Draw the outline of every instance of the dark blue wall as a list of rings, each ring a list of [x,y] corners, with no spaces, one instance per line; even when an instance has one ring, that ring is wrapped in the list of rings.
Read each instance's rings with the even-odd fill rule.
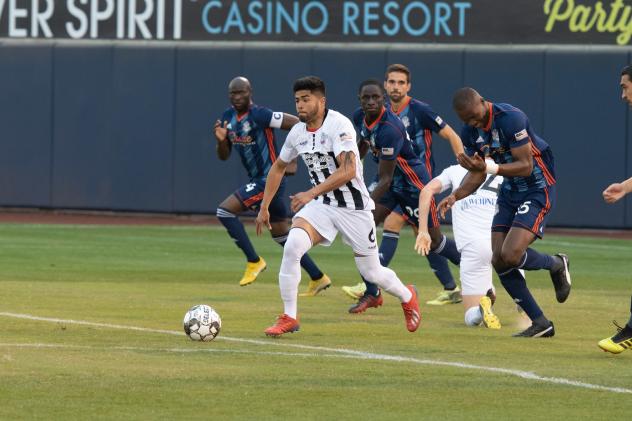
[[[212,124],[227,106],[227,82],[236,75],[245,75],[253,82],[255,102],[279,111],[294,112],[291,84],[295,78],[314,73],[327,81],[329,106],[349,115],[357,106],[357,85],[365,78],[381,78],[387,63],[402,62],[413,71],[413,96],[430,103],[457,131],[460,126],[450,106],[452,92],[463,85],[473,86],[491,101],[512,103],[527,112],[535,129],[549,142],[555,154],[558,183],[558,204],[550,223],[557,226],[632,227],[632,197],[619,205],[605,206],[599,194],[607,184],[632,176],[632,148],[627,147],[630,136],[629,113],[619,97],[619,70],[632,59],[627,49],[489,48],[354,46],[350,49],[322,46],[280,46],[225,44],[219,45],[46,43],[6,42],[0,45],[0,90],[0,206],[122,210],[191,213],[213,213],[218,203],[247,179],[236,156],[223,163],[216,158]],[[446,142],[437,137],[434,149],[438,169],[453,162]],[[307,187],[305,171],[300,167],[298,175],[289,179],[289,192]],[[367,164],[367,173],[374,171],[373,164]]]

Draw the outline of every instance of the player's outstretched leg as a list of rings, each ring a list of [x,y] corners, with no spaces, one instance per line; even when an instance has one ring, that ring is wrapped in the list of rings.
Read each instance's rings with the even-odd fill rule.
[[[611,337],[601,340],[597,345],[603,350],[617,355],[627,349],[632,349],[632,297],[631,299],[631,306],[630,310],[631,316],[627,324],[624,327],[620,327],[615,321],[615,325],[617,328],[617,333]]]
[[[240,286],[245,286],[250,284],[256,280],[259,274],[265,270],[267,266],[265,260],[257,254],[248,236],[242,223],[239,219],[236,214],[231,212],[219,206],[217,210],[217,216],[219,220],[226,229],[228,233],[235,243],[243,252],[247,259],[246,268],[244,274],[239,282]]]
[[[306,292],[299,294],[299,296],[307,297],[315,296],[320,292],[330,287],[331,283],[331,279],[319,269],[316,264],[307,253],[301,258],[300,263],[301,267],[307,272],[311,279]],[[288,233],[280,235],[274,235],[273,238],[275,242],[284,247],[287,241]]]
[[[377,255],[371,255],[367,256],[355,256],[356,265],[362,276],[368,281],[377,285],[390,294],[400,299],[405,317],[407,329],[412,333],[417,330],[421,322],[421,314],[419,307],[416,288],[412,285],[406,286],[400,281],[394,271],[381,265]]]
[[[301,272],[300,261],[303,256],[312,246],[311,240],[306,231],[300,228],[294,228],[290,230],[284,250],[283,256],[279,273],[279,285],[282,299],[284,303],[284,313],[278,317],[277,322],[272,326],[265,330],[265,334],[269,336],[278,337],[286,333],[291,333],[299,330],[299,325],[297,311],[298,291],[298,287],[301,277]]]
[[[536,270],[545,269],[549,271],[555,289],[557,302],[563,303],[568,299],[571,289],[570,261],[566,254],[561,253],[551,256],[537,251],[529,247],[525,252],[521,264],[518,268],[528,270]]]

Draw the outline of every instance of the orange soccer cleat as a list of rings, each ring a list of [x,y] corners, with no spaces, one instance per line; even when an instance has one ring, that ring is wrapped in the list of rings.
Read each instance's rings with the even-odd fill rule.
[[[272,326],[266,329],[265,332],[266,336],[279,337],[286,333],[292,333],[298,331],[300,326],[297,319],[292,318],[286,314],[281,314],[277,319],[276,323]]]
[[[406,303],[401,303],[402,308],[404,312],[406,323],[407,328],[409,332],[415,332],[419,328],[421,321],[421,314],[418,301],[418,296],[416,288],[412,285],[408,285],[407,288],[412,292],[412,298]]]

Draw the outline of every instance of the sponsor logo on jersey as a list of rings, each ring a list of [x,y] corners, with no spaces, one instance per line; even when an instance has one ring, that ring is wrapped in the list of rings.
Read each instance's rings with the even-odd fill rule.
[[[481,137],[479,136],[475,143],[485,143],[485,140]]]
[[[515,140],[518,141],[519,141],[528,137],[528,134],[526,129],[524,129],[516,133],[515,134]]]
[[[381,148],[381,151],[382,155],[386,155],[389,156],[394,154],[394,148],[392,147],[388,147],[390,148]]]
[[[443,123],[443,121],[441,117],[439,116],[438,115],[435,119],[435,121],[438,125],[442,125]]]
[[[242,130],[244,133],[248,133],[251,129],[251,126],[249,122],[247,121],[245,121],[242,125]]]

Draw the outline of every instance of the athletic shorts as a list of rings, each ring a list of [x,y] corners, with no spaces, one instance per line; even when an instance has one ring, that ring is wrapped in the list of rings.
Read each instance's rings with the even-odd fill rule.
[[[492,256],[491,239],[488,237],[482,237],[481,239],[475,240],[468,243],[458,251],[461,253],[460,270],[461,289],[463,295],[485,295],[489,289],[493,287],[492,281],[493,269],[491,262]]]
[[[301,218],[309,222],[324,239],[319,245],[330,246],[339,232],[344,243],[350,246],[356,254],[363,256],[373,255],[378,253],[376,238],[376,229],[372,212],[367,210],[352,210],[345,208],[340,208],[323,204],[317,201],[311,201],[295,214],[294,219]]]
[[[234,192],[235,197],[243,204],[243,206],[254,211],[258,211],[263,197],[265,186],[265,178],[261,178],[252,180]],[[269,208],[271,222],[281,222],[287,219],[290,214],[288,206],[284,199],[285,191],[285,183],[283,180],[275,196],[270,203]]]
[[[412,195],[404,193],[389,191],[380,199],[379,204],[387,208],[393,212],[399,211],[398,213],[404,217],[409,224],[418,227],[419,223],[419,211],[418,207],[419,199],[418,195]],[[428,218],[428,228],[440,227],[440,225],[436,205],[433,198]]]
[[[539,238],[542,238],[545,226],[551,211],[554,208],[556,200],[556,186],[552,185],[547,187],[529,192],[514,192],[501,188],[498,197],[496,211],[492,224],[492,232],[508,232],[511,227],[518,227],[526,229],[530,231]]]

